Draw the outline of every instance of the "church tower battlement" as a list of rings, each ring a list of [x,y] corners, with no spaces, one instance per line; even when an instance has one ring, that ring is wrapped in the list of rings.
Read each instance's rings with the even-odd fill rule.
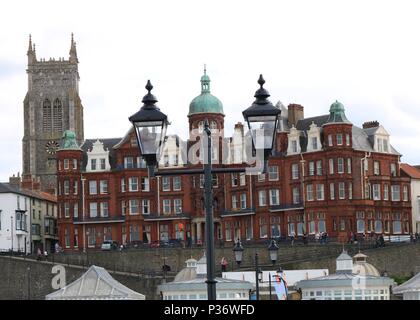
[[[61,58],[37,59],[36,50],[30,35],[27,54],[28,60],[27,72],[28,76],[28,90],[24,102],[24,136],[22,141],[23,163],[23,176],[39,177],[42,190],[56,190],[56,153],[64,132],[68,130],[75,132],[77,141],[80,145],[84,139],[83,116],[83,108],[79,94],[79,85],[78,60],[76,46],[72,33],[68,60]]]

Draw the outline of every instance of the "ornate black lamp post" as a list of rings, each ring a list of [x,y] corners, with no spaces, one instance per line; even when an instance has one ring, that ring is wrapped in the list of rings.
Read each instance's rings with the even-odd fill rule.
[[[238,267],[239,267],[242,261],[243,257],[243,253],[244,249],[242,245],[240,240],[238,238],[238,240],[235,245],[233,249],[234,254],[236,263],[237,263]]]
[[[278,250],[279,248],[275,240],[273,239],[272,239],[268,248],[270,258],[272,262],[273,266],[274,266],[277,260],[278,256]],[[271,273],[269,273],[269,298],[271,301],[272,297],[272,281],[271,277],[272,277]]]
[[[275,240],[273,239],[272,239],[270,244],[268,248],[269,253],[271,261],[274,266],[276,262],[278,257],[278,250],[279,248]]]
[[[212,182],[212,174],[217,173],[230,173],[245,172],[247,168],[212,168],[211,153],[212,148],[211,133],[207,119],[205,122],[204,131],[208,138],[204,140],[205,144],[204,157],[206,161],[203,169],[190,169],[168,170],[156,171],[165,138],[168,122],[167,115],[161,112],[159,108],[155,105],[157,101],[156,97],[150,92],[153,88],[149,80],[145,88],[149,91],[144,97],[142,101],[144,104],[139,111],[129,118],[134,127],[140,152],[147,164],[149,176],[164,176],[188,174],[204,174],[205,201],[206,215],[206,247],[208,298],[210,300],[216,300],[215,264],[214,251],[214,236]],[[245,110],[243,113],[244,118],[251,132],[253,149],[258,156],[264,157],[264,170],[267,168],[267,158],[271,153],[280,110],[272,105],[267,99],[269,96],[268,92],[263,88],[264,80],[261,74],[258,81],[260,87],[255,94],[256,99],[252,106]]]
[[[278,117],[280,113],[280,109],[273,106],[273,104],[267,99],[270,95],[267,90],[263,86],[265,82],[261,74],[258,81],[260,87],[256,92],[254,96],[256,99],[252,105],[247,109],[242,112],[251,134],[253,150],[258,158],[264,159],[264,163],[263,172],[266,172],[268,162],[268,158],[271,154],[273,147],[278,121]]]
[[[166,133],[168,122],[167,115],[161,112],[159,108],[155,104],[157,101],[156,97],[151,93],[153,87],[149,79],[146,86],[148,93],[143,97],[142,101],[144,104],[139,111],[130,117],[129,120],[133,124],[140,152],[147,164],[150,176],[154,176],[154,167],[156,167],[160,156]]]

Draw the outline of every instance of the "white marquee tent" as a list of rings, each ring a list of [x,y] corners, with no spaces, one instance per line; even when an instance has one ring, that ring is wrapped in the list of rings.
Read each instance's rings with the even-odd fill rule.
[[[114,279],[104,268],[92,265],[80,278],[57,291],[47,295],[45,300],[145,300],[145,295],[136,292],[123,285]]]

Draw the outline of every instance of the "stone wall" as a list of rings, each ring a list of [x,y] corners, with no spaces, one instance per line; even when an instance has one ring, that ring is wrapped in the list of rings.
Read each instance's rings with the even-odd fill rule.
[[[5,256],[0,256],[0,285],[0,300],[8,299],[15,300],[29,299],[39,300],[43,300],[47,294],[56,291],[52,287],[51,282],[55,274],[51,274],[53,264],[48,262],[42,262],[18,258],[12,258]],[[131,274],[114,273],[110,270],[108,270],[115,279],[131,289],[135,291],[146,295],[146,299],[158,299],[156,291],[157,286],[161,283],[162,278],[143,274],[139,275]],[[68,284],[79,278],[87,269],[75,266],[65,266],[66,276],[66,283]],[[168,280],[173,281],[170,277]]]
[[[82,275],[85,271],[88,265],[94,264],[106,268],[114,278],[133,290],[146,295],[146,299],[159,299],[155,289],[162,281],[161,265],[163,261],[162,256],[166,256],[166,263],[171,266],[171,271],[166,279],[171,282],[176,272],[183,268],[185,260],[192,256],[197,259],[203,255],[203,249],[187,249],[175,248],[169,249],[157,248],[159,249],[138,250],[118,252],[100,252],[85,254],[61,254],[55,256],[55,262],[61,260],[66,268],[66,282],[70,283]],[[54,291],[51,286],[51,281],[54,276],[51,272],[52,262],[39,262],[26,259],[0,256],[0,299],[28,299],[28,267],[30,267],[30,298],[35,299],[44,299],[47,294]],[[372,249],[366,248],[361,251],[368,255],[368,262],[374,265],[380,272],[387,271],[390,276],[410,276],[420,271],[420,243],[415,244],[401,244]],[[279,252],[279,264],[284,269],[305,269],[328,268],[331,272],[335,272],[335,259],[344,247],[338,245],[329,244],[324,246],[312,245],[306,247],[299,245],[293,246],[281,246]],[[253,257],[256,250],[259,254],[259,260],[263,268],[273,268],[268,261],[268,253],[266,247],[251,247],[244,251],[244,262],[240,270],[249,270],[253,268]],[[217,263],[224,256],[228,257],[230,264],[227,271],[238,269],[233,263],[233,257],[232,248],[216,248]],[[358,252],[358,246],[345,246],[351,256]],[[218,264],[216,270],[221,271]],[[72,265],[70,263],[79,264],[80,266]],[[114,272],[114,268],[121,271]]]
[[[179,272],[185,265],[185,261],[191,257],[199,260],[203,255],[206,248],[193,248],[189,249],[177,248],[155,248],[151,249],[137,249],[118,251],[105,252],[99,251],[84,253],[61,253],[54,256],[55,261],[67,264],[82,265],[93,264],[104,267],[111,270],[117,270],[127,272],[133,272],[146,271],[159,272],[164,262],[171,267],[171,272]],[[298,244],[293,246],[287,245],[281,245],[279,251],[279,256],[278,260],[281,265],[286,262],[292,262],[306,260],[312,260],[316,257],[334,256],[335,258],[342,250],[342,245],[333,244],[323,245],[312,245],[305,246]],[[265,246],[254,246],[250,247],[245,247],[241,269],[253,268],[255,252],[258,252],[259,258],[259,262],[261,266],[271,266],[267,249]],[[216,263],[216,270],[220,272],[220,262],[223,256],[229,261],[228,271],[237,270],[231,245],[228,247],[219,247],[215,249]],[[347,246],[349,252],[356,252],[358,246]]]

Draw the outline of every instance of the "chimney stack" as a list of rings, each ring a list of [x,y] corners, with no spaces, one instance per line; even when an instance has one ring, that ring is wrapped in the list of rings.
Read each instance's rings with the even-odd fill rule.
[[[289,104],[288,107],[288,121],[289,127],[295,126],[296,127],[298,121],[303,119],[304,117],[304,108],[302,105],[296,104]]]
[[[375,120],[376,121],[371,121],[363,123],[363,129],[372,128],[379,127],[379,122]]]

